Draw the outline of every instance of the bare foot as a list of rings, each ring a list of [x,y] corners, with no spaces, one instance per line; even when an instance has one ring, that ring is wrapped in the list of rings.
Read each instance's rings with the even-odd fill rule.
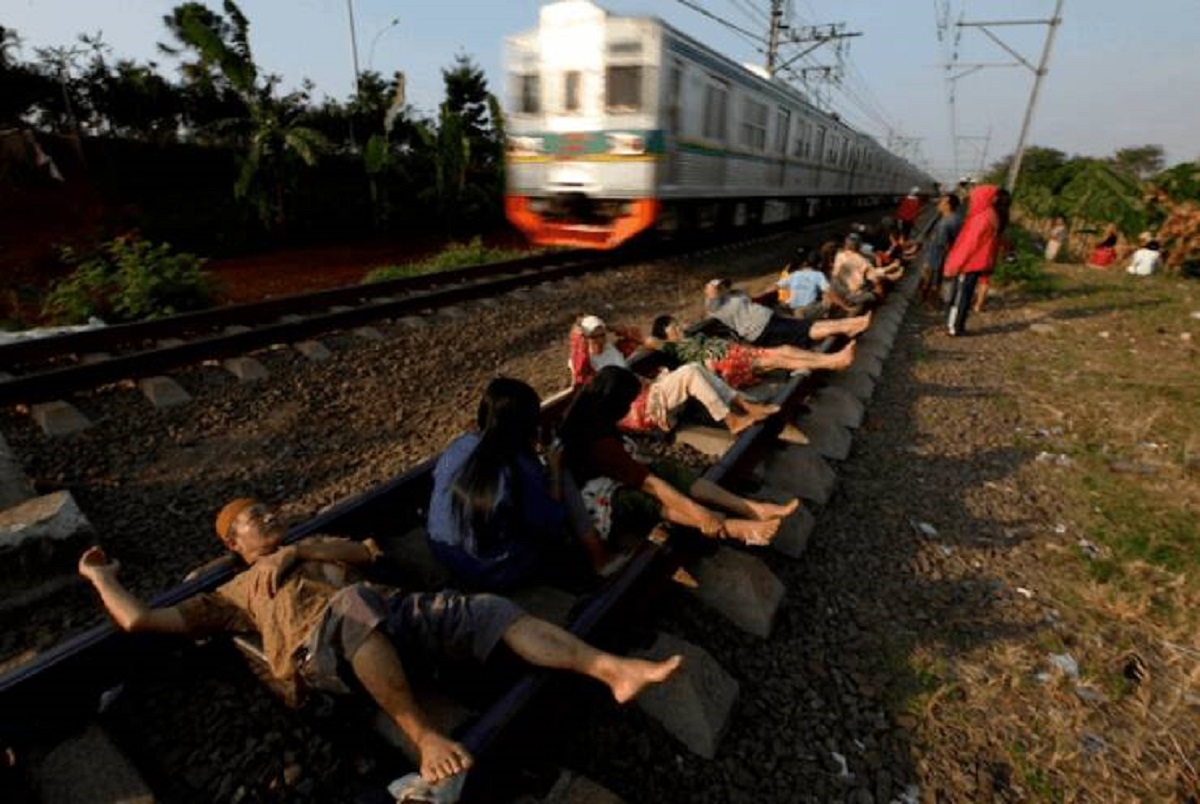
[[[773,540],[780,526],[780,519],[771,519],[763,521],[731,518],[725,520],[726,531],[730,537],[751,546],[765,546]]]
[[[663,661],[657,662],[640,659],[613,657],[611,666],[607,671],[607,682],[617,703],[623,704],[633,699],[649,686],[665,681],[675,672],[682,663],[683,659],[682,655],[675,655]]]
[[[847,319],[847,328],[845,334],[849,337],[855,337],[863,332],[870,326],[871,320],[871,313],[866,314],[855,318]]]
[[[756,417],[752,415],[735,413],[731,412],[725,418],[725,422],[731,433],[738,434],[757,423],[762,417]]]
[[[760,521],[785,518],[797,510],[800,505],[800,499],[794,498],[786,504],[777,504],[764,501],[747,501],[755,519]]]
[[[847,368],[853,363],[856,353],[856,342],[850,342],[839,351],[829,356],[829,363],[827,368],[835,370],[842,370]]]
[[[740,406],[748,413],[756,418],[764,418],[780,411],[782,407],[773,403],[761,403],[744,396],[739,396],[737,400]]]
[[[420,759],[420,773],[425,782],[436,783],[468,769],[473,763],[473,759],[469,752],[460,744],[434,731],[427,731],[416,744]]]

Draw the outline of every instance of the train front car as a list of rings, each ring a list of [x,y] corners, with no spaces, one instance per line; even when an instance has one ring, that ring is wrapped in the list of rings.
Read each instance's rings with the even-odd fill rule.
[[[655,225],[659,209],[655,180],[667,144],[655,117],[659,103],[659,28],[651,20],[611,16],[588,0],[562,0],[541,7],[538,29],[508,39],[509,91],[506,215],[535,244],[611,249]]]

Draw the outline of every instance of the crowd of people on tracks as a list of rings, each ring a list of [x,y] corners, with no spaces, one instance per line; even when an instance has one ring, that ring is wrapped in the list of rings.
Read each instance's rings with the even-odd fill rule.
[[[870,326],[872,311],[919,253],[912,238],[922,206],[909,202],[887,226],[858,226],[841,240],[792,255],[771,287],[758,294],[736,289],[726,277],[713,278],[701,288],[706,319],[689,327],[669,314],[654,318],[646,335],[591,314],[578,316],[568,338],[571,402],[552,439],[543,439],[542,400],[530,385],[514,378],[494,378],[483,391],[473,429],[452,441],[436,460],[425,525],[428,549],[463,591],[397,588],[375,571],[384,559],[377,542],[321,535],[289,542],[275,508],[252,498],[233,499],[215,517],[216,538],[244,567],[228,583],[167,608],[153,608],[122,585],[117,561],[95,546],[81,556],[78,571],[92,583],[113,620],[122,630],[199,636],[221,632],[257,633],[270,673],[312,690],[366,692],[416,746],[421,779],[430,784],[458,775],[473,763],[469,750],[433,725],[412,691],[409,674],[438,662],[486,661],[500,648],[533,665],[572,671],[601,681],[621,703],[671,676],[683,660],[677,655],[657,661],[620,657],[595,648],[556,625],[526,613],[502,594],[538,581],[591,589],[621,568],[641,541],[664,539],[664,525],[690,528],[705,537],[768,546],[801,501],[764,501],[733,493],[671,459],[648,460],[645,447],[690,417],[737,434],[780,412],[779,406],[757,395],[753,386],[769,374],[845,370],[855,359],[854,339]],[[936,278],[977,272],[988,232],[969,219],[958,239],[940,223],[930,243],[946,253]],[[995,195],[980,191],[971,215],[980,216],[994,207]],[[955,257],[958,244],[971,241],[971,257]],[[942,199],[947,217],[957,211]]]

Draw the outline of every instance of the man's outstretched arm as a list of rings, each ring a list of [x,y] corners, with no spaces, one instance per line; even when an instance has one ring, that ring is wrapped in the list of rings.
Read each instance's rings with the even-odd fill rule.
[[[155,609],[148,606],[139,598],[124,587],[117,577],[120,566],[119,562],[108,558],[100,547],[90,547],[81,557],[78,566],[79,573],[91,582],[99,594],[108,613],[122,630],[131,632],[186,633],[187,629],[185,619],[176,608]]]

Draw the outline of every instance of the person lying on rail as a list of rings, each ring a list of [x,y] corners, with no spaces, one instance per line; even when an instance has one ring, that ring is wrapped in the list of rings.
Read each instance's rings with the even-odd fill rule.
[[[540,400],[534,388],[519,380],[500,377],[489,382],[477,410],[477,430],[458,437],[441,453],[433,473],[434,484],[427,520],[428,542],[433,553],[455,576],[480,589],[502,592],[541,574],[564,579],[577,578],[588,563],[598,572],[611,560],[590,521],[573,521],[565,496],[578,493],[572,484],[565,482],[560,450],[549,450],[545,467],[537,455]]]
[[[242,558],[249,567],[211,593],[200,594],[170,608],[150,608],[118,580],[119,563],[94,546],[82,554],[78,568],[98,592],[107,611],[123,631],[199,635],[217,632],[259,632],[272,674],[282,678],[298,677],[308,687],[340,692],[349,690],[336,668],[348,664],[359,683],[417,747],[421,777],[433,783],[467,769],[473,762],[467,750],[432,727],[412,693],[405,669],[435,661],[486,660],[500,642],[532,665],[574,671],[605,683],[619,704],[630,700],[648,686],[666,680],[682,662],[678,655],[659,663],[625,658],[599,651],[556,626],[530,616],[508,600],[492,595],[466,595],[454,592],[416,593],[362,582],[355,569],[371,564],[380,553],[374,542],[315,536],[284,546],[285,528],[270,507],[245,497],[228,503],[217,516],[216,531],[224,545]]]
[[[772,347],[788,345],[809,348],[814,342],[839,334],[852,338],[866,330],[870,323],[870,315],[834,320],[809,321],[777,315],[769,308],[752,300],[745,292],[733,291],[728,279],[719,278],[709,281],[705,287],[705,309],[708,314],[729,328],[741,339],[755,346]]]
[[[853,232],[845,238],[843,247],[836,256],[831,277],[831,295],[837,304],[852,314],[856,314],[879,301],[884,293],[883,276],[872,260],[862,254],[862,237],[857,233]]]
[[[640,380],[641,389],[634,403],[620,423],[621,429],[629,432],[668,431],[674,427],[674,414],[690,399],[694,399],[702,405],[714,421],[722,422],[735,434],[779,410],[777,406],[759,403],[739,393],[705,367],[694,362],[671,370],[663,370],[652,380]],[[600,370],[609,366],[628,367],[627,355],[609,340],[607,327],[603,319],[587,314],[572,328],[570,366],[574,386],[580,387],[592,380]],[[634,350],[626,339],[623,343],[630,354]]]
[[[668,314],[656,317],[651,328],[652,335],[645,340],[645,347],[663,352],[674,362],[692,362],[704,365],[734,388],[742,388],[754,384],[757,375],[777,370],[789,371],[807,371],[820,369],[841,370],[850,367],[855,355],[855,344],[851,342],[837,352],[829,354],[801,349],[793,346],[765,347],[753,347],[722,338],[699,334],[688,337],[678,322]]]
[[[576,395],[558,432],[568,468],[580,486],[586,508],[599,534],[611,543],[648,534],[661,520],[695,528],[709,538],[730,538],[755,546],[769,544],[778,531],[781,519],[793,513],[800,504],[796,498],[782,505],[742,498],[672,462],[659,462],[648,466],[636,460],[628,451],[629,443],[621,437],[618,425],[640,392],[639,378],[627,369],[609,365]],[[714,505],[734,515],[728,517],[709,508]]]

